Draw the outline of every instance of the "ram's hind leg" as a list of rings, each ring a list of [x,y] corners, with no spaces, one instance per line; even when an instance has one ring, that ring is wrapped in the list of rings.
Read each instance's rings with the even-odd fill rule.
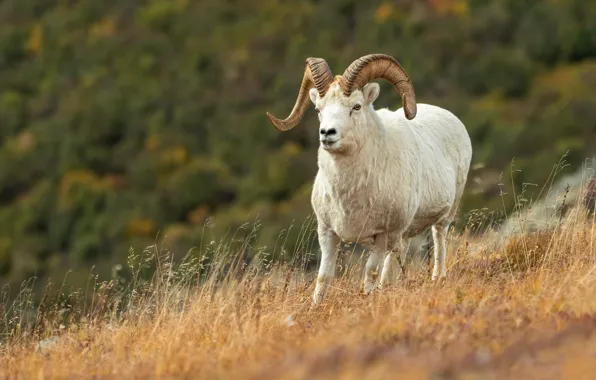
[[[392,279],[396,277],[396,273],[395,270],[402,271],[401,265],[399,268],[396,264],[401,261],[402,254],[408,250],[410,243],[410,239],[403,238],[398,240],[393,249],[386,254],[381,275],[381,280],[379,286],[382,288],[391,284]]]
[[[374,290],[377,285],[377,281],[379,272],[379,265],[384,266],[382,261],[385,253],[391,249],[387,239],[387,234],[383,233],[375,236],[374,240],[370,248],[370,255],[367,261],[365,269],[364,288],[364,293],[368,295]]]
[[[432,280],[436,280],[438,277],[442,278],[446,277],[446,252],[447,254],[446,239],[448,230],[449,222],[441,222],[432,226],[432,231],[434,247],[434,264],[432,276]]]
[[[370,250],[370,254],[365,266],[364,291],[366,295],[370,294],[376,286],[378,276],[379,268],[379,264],[381,264],[382,258],[382,251],[373,246]]]
[[[436,280],[438,278],[446,278],[446,265],[447,245],[446,240],[449,226],[457,214],[461,198],[466,181],[467,169],[463,176],[458,179],[457,189],[455,199],[446,216],[434,225],[432,227],[432,233],[434,248],[434,264],[432,276],[432,280]]]

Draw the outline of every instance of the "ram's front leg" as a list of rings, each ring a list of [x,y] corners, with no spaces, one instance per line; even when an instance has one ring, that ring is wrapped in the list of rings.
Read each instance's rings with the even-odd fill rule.
[[[318,304],[322,301],[326,294],[329,286],[334,276],[336,264],[339,239],[337,235],[331,230],[320,228],[318,232],[318,238],[321,251],[321,261],[317,278],[316,286],[313,298],[313,303]]]

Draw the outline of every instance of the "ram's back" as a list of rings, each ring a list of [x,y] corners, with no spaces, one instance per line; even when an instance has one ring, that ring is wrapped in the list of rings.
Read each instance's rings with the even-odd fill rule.
[[[418,169],[418,198],[419,206],[412,224],[412,234],[416,234],[429,227],[435,219],[448,214],[457,203],[463,192],[468,173],[472,155],[472,148],[469,135],[463,123],[451,112],[436,106],[418,103],[416,117],[412,120],[406,120],[402,108],[394,112],[380,109],[379,115],[383,121],[388,132],[395,130],[397,136],[406,136],[411,141],[407,149],[410,153],[408,158],[411,162],[407,165]]]

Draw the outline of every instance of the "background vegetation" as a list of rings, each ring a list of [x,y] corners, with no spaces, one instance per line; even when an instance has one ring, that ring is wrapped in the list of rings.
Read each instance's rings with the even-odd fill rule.
[[[517,172],[514,183],[543,183],[564,153],[568,164],[578,167],[596,144],[596,2],[583,0],[401,0],[397,1],[315,0],[202,0],[45,0],[4,0],[0,5],[0,283],[14,285],[31,276],[63,278],[67,269],[74,269],[72,281],[83,284],[93,264],[97,273],[108,275],[114,264],[126,262],[130,246],[139,250],[165,235],[171,251],[183,255],[195,246],[201,252],[248,221],[261,220],[256,245],[279,257],[298,250],[302,223],[310,213],[310,187],[316,168],[315,114],[310,110],[299,128],[280,134],[267,122],[266,110],[282,116],[292,108],[307,56],[323,56],[338,74],[353,60],[366,53],[381,52],[395,56],[412,77],[419,101],[447,107],[463,119],[471,134],[475,150],[474,167],[460,217],[477,208],[503,208],[499,192],[506,191],[513,156]],[[381,83],[382,93],[376,107],[399,107],[399,100],[387,83]],[[249,256],[258,247],[244,246]],[[309,245],[304,254],[316,252]]]

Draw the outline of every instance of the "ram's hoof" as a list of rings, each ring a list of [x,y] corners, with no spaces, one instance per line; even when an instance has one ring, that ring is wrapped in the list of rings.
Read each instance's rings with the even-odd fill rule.
[[[365,295],[370,295],[375,289],[375,284],[371,282],[364,284],[363,291]]]
[[[323,281],[318,282],[314,292],[312,300],[314,305],[318,306],[322,303],[326,295],[327,286],[323,284],[325,282]]]

